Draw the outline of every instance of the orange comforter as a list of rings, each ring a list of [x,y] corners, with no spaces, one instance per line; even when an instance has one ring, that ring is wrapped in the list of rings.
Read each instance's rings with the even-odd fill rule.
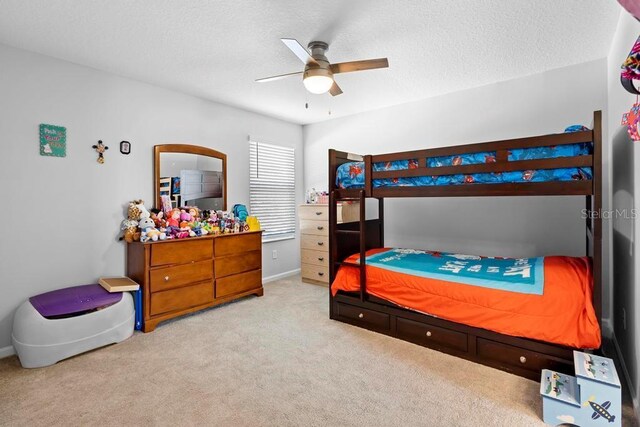
[[[490,330],[507,335],[523,337],[579,348],[599,348],[601,341],[600,330],[592,303],[592,277],[590,260],[585,257],[550,256],[544,258],[544,295],[524,294],[420,277],[372,266],[366,266],[367,279],[366,288],[368,293],[403,307],[459,323]],[[354,292],[359,290],[359,271],[357,267],[341,266],[331,287],[333,295],[340,291]],[[360,256],[356,254],[349,258],[348,262],[357,262]],[[377,249],[367,252],[371,255],[388,249]]]

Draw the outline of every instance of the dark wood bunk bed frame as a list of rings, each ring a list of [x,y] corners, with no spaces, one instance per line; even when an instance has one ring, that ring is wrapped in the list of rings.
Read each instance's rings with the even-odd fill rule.
[[[338,292],[334,298],[330,293],[330,318],[408,341],[535,380],[540,380],[540,369],[550,369],[573,374],[573,361],[572,348],[531,339],[515,337],[438,318],[403,308],[367,293],[365,263],[358,264],[345,262],[346,258],[358,252],[364,261],[366,250],[384,247],[384,197],[564,196],[585,196],[588,215],[586,222],[586,254],[591,257],[593,264],[593,303],[598,321],[601,327],[602,291],[602,222],[599,214],[602,206],[602,111],[594,112],[592,130],[491,142],[377,155],[360,156],[329,149],[329,230],[330,284],[334,281],[340,265],[350,265],[360,269],[360,293]],[[552,182],[510,183],[414,187],[373,187],[373,179],[479,173],[562,168],[568,167],[592,167],[592,180]],[[508,161],[509,149],[562,145],[593,142],[593,155],[534,160]],[[494,150],[497,154],[495,163],[428,168],[425,162],[427,157],[456,155]],[[336,170],[339,165],[353,161],[364,161],[365,179],[364,189],[340,189],[336,187]],[[337,224],[337,203],[348,200],[359,202],[360,221]],[[418,158],[418,169],[373,172],[373,163]],[[378,219],[366,220],[365,201],[368,197],[378,199]]]

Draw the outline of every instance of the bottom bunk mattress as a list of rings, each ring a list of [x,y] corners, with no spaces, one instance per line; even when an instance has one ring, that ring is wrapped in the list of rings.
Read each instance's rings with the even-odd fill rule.
[[[366,262],[366,289],[367,293],[405,308],[451,321],[508,335],[533,339],[583,349],[599,348],[601,343],[600,329],[592,302],[592,281],[591,263],[588,257],[551,256],[536,258],[509,258],[473,256],[411,249],[383,248],[368,251]],[[340,268],[330,289],[334,296],[338,291],[359,292],[359,268],[345,265]],[[345,261],[359,263],[357,253]]]

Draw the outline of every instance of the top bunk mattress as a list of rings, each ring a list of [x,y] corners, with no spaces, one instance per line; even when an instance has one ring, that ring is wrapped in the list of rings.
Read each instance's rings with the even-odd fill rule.
[[[592,179],[592,167],[574,167],[566,168],[514,171],[495,173],[484,173],[407,177],[373,179],[373,188],[388,187],[442,186],[451,185],[478,184],[522,183],[531,182],[577,181]],[[508,154],[508,161],[544,159],[590,155],[593,151],[593,143],[580,143],[563,145],[517,149],[510,150]],[[433,168],[448,166],[471,165],[496,162],[496,151],[447,156],[431,157],[426,159],[426,167]],[[363,188],[365,180],[363,162],[348,162],[337,167],[336,186],[343,189],[356,188]],[[418,159],[412,159],[387,162],[377,162],[372,165],[374,171],[385,171],[414,169],[418,167]]]

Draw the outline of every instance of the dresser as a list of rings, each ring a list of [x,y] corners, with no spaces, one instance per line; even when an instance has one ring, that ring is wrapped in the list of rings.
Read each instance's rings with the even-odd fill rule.
[[[127,243],[127,275],[142,286],[143,304],[144,332],[152,332],[160,322],[179,316],[231,301],[249,295],[263,296],[262,277],[262,252],[261,231],[184,239],[142,243],[138,242]]]
[[[329,238],[328,204],[304,204],[299,206],[300,231],[301,237],[301,274],[303,282],[325,285],[329,284],[329,256],[328,252]],[[337,223],[359,220],[359,205],[356,203],[346,204],[337,205]]]

